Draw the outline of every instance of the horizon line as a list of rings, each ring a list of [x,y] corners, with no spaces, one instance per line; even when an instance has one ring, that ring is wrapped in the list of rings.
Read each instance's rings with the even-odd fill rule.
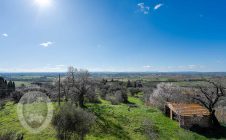
[[[226,71],[90,71],[88,72],[95,73],[226,73]],[[32,71],[28,72],[30,71],[22,71],[20,72],[0,72],[1,73],[67,73],[67,71],[64,72],[60,71],[56,71],[54,72],[55,71],[50,72],[52,71],[42,71],[38,72]]]

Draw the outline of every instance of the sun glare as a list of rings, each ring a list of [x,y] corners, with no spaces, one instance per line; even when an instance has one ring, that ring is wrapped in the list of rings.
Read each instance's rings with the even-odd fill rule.
[[[52,2],[51,1],[53,0],[35,0],[35,4],[36,4],[41,7],[46,7],[50,6]]]

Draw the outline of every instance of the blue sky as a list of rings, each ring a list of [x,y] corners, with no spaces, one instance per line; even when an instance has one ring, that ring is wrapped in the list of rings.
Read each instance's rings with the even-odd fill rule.
[[[165,72],[178,71],[206,71],[210,72],[217,71],[226,71],[226,0],[191,0],[187,1],[177,0],[0,0],[0,7],[0,69],[1,72],[23,72],[66,71],[67,67],[71,65],[80,68],[85,68],[91,71],[159,71]]]

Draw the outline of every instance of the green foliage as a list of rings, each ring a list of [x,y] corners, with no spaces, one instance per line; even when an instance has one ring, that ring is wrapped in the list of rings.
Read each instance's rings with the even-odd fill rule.
[[[7,81],[2,77],[0,77],[0,98],[4,98],[4,97],[8,96],[7,87]]]
[[[5,101],[0,101],[0,110],[4,108],[5,105]]]
[[[130,80],[127,81],[127,86],[126,84],[127,88],[132,87],[133,87],[133,86]]]
[[[129,88],[129,93],[130,91],[131,96],[135,96],[136,95],[140,92],[142,91],[138,88]]]
[[[106,99],[106,95],[108,94],[108,91],[110,87],[110,85],[105,84],[101,84],[99,88],[100,90],[100,96],[102,99]]]
[[[2,77],[0,77],[0,98],[4,98],[10,96],[10,92],[11,93],[15,91],[15,83],[12,81],[11,80],[8,82]]]
[[[115,83],[104,84],[106,85],[102,84],[100,87],[100,94],[101,98],[106,100],[111,101],[112,104],[115,105],[121,103],[128,103],[128,98],[127,91],[126,87],[123,84],[123,82],[113,82]]]
[[[7,91],[10,96],[10,92],[11,93],[15,91],[15,83],[14,82],[10,80],[7,85]]]
[[[146,135],[147,139],[152,140],[154,140],[158,138],[159,136],[159,131],[155,124],[150,120],[149,119],[145,119],[141,125],[141,127],[137,129],[133,130],[136,132],[140,132],[145,135]]]
[[[72,104],[68,103],[65,103],[55,115],[53,118],[52,123],[56,129],[57,131],[57,138],[60,139],[71,139],[73,136],[73,139],[78,138],[76,139],[80,138],[83,139],[85,135],[89,132],[90,128],[93,124],[95,120],[95,119],[94,115],[83,110],[79,108],[76,108],[76,106]]]
[[[0,133],[0,140],[23,140],[23,134],[21,133],[17,133],[13,131],[4,131]]]

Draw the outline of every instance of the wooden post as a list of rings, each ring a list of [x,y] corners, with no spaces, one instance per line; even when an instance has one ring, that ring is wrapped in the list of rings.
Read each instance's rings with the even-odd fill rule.
[[[60,81],[61,83],[60,78],[60,73],[59,76],[59,86],[58,90],[59,88],[58,95],[58,104],[60,107],[60,89],[61,91],[60,86],[61,86]]]
[[[223,107],[222,111],[222,115],[223,123],[226,124],[225,111],[226,111]]]
[[[173,121],[173,112],[171,108],[170,111],[170,117]]]

